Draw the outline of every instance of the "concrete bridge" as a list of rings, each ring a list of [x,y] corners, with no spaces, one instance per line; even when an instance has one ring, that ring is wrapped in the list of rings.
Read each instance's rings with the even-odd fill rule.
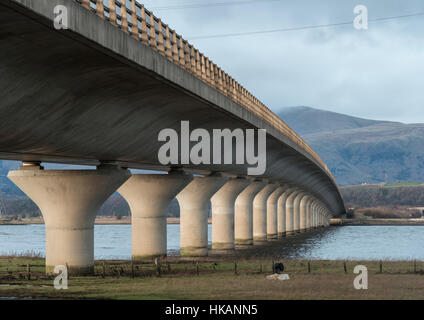
[[[117,191],[128,201],[132,216],[132,253],[134,259],[166,255],[166,209],[171,200],[177,196],[181,211],[181,256],[203,256],[208,254],[207,227],[207,211],[210,200],[212,204],[212,251],[225,253],[243,246],[255,245],[314,228],[328,226],[330,217],[344,214],[345,207],[335,179],[321,159],[297,134],[240,84],[163,22],[134,0],[107,1],[45,0],[0,0],[0,91],[0,158],[23,161],[19,170],[10,172],[8,176],[18,186],[40,207],[46,224],[46,264],[48,273],[57,265],[68,265],[71,273],[89,273],[93,271],[94,253],[94,220],[97,210],[111,194]],[[266,171],[258,176],[248,176],[248,164],[185,163],[178,165],[163,165],[158,159],[158,151],[162,144],[158,139],[159,132],[166,127],[180,132],[181,121],[189,121],[192,128],[202,128],[211,132],[215,129],[266,129]],[[97,170],[43,170],[41,162],[94,165]],[[58,13],[66,13],[68,28],[57,30],[53,22]],[[157,170],[168,174],[131,174],[128,168]],[[64,6],[65,11],[56,11],[58,5]],[[186,150],[178,150],[183,157]]]

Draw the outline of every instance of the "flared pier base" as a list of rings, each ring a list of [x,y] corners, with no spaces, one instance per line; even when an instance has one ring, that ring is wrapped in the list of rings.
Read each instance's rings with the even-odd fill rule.
[[[131,209],[132,221],[132,256],[133,260],[145,260],[167,255],[167,222],[166,220],[167,208],[172,200],[192,179],[192,176],[179,171],[172,171],[168,174],[137,174],[132,176],[118,191],[127,201]]]
[[[226,183],[227,178],[216,176],[208,176],[206,177],[197,177],[184,188],[177,196],[180,207],[180,255],[195,257],[208,255],[208,213],[210,198]]]
[[[212,205],[212,253],[226,253],[230,250],[234,250],[234,209],[237,196],[251,183],[248,179],[230,179],[211,199]]]
[[[9,172],[8,177],[26,194],[37,204],[41,211],[45,222],[46,234],[46,273],[52,273],[55,267],[60,265],[68,267],[68,273],[72,275],[83,275],[93,273],[94,259],[94,222],[97,211],[110,195],[131,176],[130,172],[113,166],[101,166],[96,170],[42,170],[42,167],[36,165],[32,166],[24,165],[21,170]]]

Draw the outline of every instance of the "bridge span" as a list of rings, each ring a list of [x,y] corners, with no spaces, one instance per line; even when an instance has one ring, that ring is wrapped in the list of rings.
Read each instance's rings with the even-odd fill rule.
[[[94,253],[94,220],[97,210],[111,194],[117,191],[127,200],[132,211],[133,259],[166,255],[166,210],[171,200],[177,196],[181,213],[181,255],[198,256],[208,255],[207,226],[208,203],[212,202],[212,251],[228,252],[240,246],[254,245],[314,228],[328,226],[330,217],[345,213],[345,206],[336,182],[327,166],[305,141],[240,84],[172,29],[135,0],[1,0],[0,5],[0,91],[0,159],[22,160],[20,169],[9,173],[8,177],[40,207],[46,224],[46,264],[48,273],[57,265],[68,265],[71,273],[89,273],[93,271]],[[266,169],[261,175],[248,176],[249,164],[240,162],[164,165],[157,157],[163,142],[158,140],[159,133],[166,128],[181,132],[181,121],[188,121],[193,129],[201,128],[211,133],[216,129],[266,129]],[[97,170],[44,170],[40,162],[95,165]],[[164,171],[168,174],[131,174],[128,168]],[[57,29],[54,24],[59,12],[65,15],[66,29]],[[184,155],[184,150],[178,149],[179,155]]]

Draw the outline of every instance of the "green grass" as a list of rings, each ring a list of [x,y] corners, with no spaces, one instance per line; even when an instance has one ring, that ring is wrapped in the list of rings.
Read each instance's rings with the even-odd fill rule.
[[[152,262],[133,264],[135,276],[133,279],[130,261],[97,261],[95,267],[95,275],[88,277],[70,277],[68,290],[56,290],[53,286],[53,278],[44,275],[44,259],[27,257],[0,257],[0,293],[0,297],[21,297],[67,299],[202,299],[424,299],[424,262],[417,262],[415,274],[413,261],[383,261],[383,273],[379,273],[381,264],[377,261],[346,261],[347,274],[344,270],[343,261],[310,261],[311,273],[308,272],[308,261],[300,260],[283,260],[285,271],[292,279],[288,281],[267,280],[265,276],[271,274],[272,266],[271,260],[237,260],[237,274],[235,274],[234,261],[206,260],[197,262],[169,259],[170,271],[166,261],[162,261],[161,276],[158,278],[156,268]],[[369,290],[354,290],[353,285],[353,267],[358,264],[367,265],[369,276]],[[27,279],[27,264],[31,264],[31,280]],[[107,277],[102,277],[104,263]],[[3,284],[13,284],[17,286],[1,286]],[[199,275],[197,275],[197,265],[199,270]]]

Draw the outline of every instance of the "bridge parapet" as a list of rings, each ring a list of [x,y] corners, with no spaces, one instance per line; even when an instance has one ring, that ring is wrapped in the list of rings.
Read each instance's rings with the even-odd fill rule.
[[[165,57],[170,61],[178,65],[205,83],[209,85],[251,112],[285,135],[296,144],[305,150],[327,173],[335,183],[333,175],[327,166],[311,147],[293,130],[258,99],[248,91],[244,87],[186,40],[172,29],[136,0],[75,0],[86,8],[132,36],[143,44],[150,47]]]

